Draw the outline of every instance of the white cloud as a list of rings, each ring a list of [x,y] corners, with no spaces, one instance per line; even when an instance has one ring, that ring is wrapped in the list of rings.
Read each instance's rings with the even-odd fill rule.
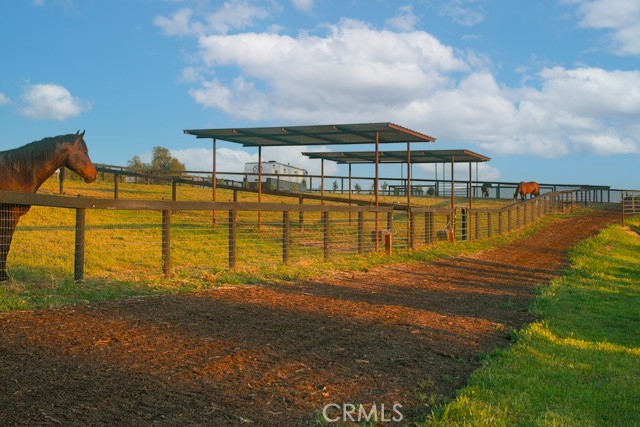
[[[310,159],[300,153],[305,152],[329,151],[328,147],[315,146],[311,147],[301,146],[299,147],[264,147],[262,155],[263,162],[272,160],[280,163],[292,165],[306,170],[311,174],[319,175],[321,171],[320,161]],[[250,153],[241,149],[234,149],[222,147],[216,150],[216,161],[218,170],[225,172],[243,172],[245,163],[258,162],[258,154]],[[188,171],[212,171],[212,148],[189,148],[188,149],[170,150],[172,156],[185,164]],[[337,173],[338,165],[332,162],[325,162],[325,174],[329,175]],[[148,152],[141,155],[141,159],[146,162],[151,162],[152,154]]]
[[[159,16],[154,19],[154,24],[162,29],[165,35],[199,35],[207,33],[224,34],[228,33],[231,29],[241,29],[249,27],[259,20],[267,18],[270,15],[266,9],[254,5],[249,2],[238,0],[231,0],[224,3],[220,9],[214,12],[205,13],[201,13],[204,17],[203,21],[193,20],[193,10],[189,8],[184,8],[177,11],[169,17]]]
[[[177,11],[168,18],[161,16],[155,18],[153,22],[162,29],[165,35],[183,35],[196,34],[202,31],[202,28],[194,27],[195,24],[191,23],[192,9],[185,8]]]
[[[640,153],[640,148],[638,143],[628,138],[622,138],[613,131],[609,133],[605,131],[600,133],[592,134],[577,135],[573,138],[577,144],[576,145],[584,151],[602,155],[621,154]]]
[[[9,103],[10,101],[10,100],[6,95],[1,92],[0,93],[0,105],[4,105]]]
[[[215,32],[223,34],[228,32],[231,29],[238,29],[250,27],[256,20],[264,19],[269,16],[268,12],[264,9],[253,5],[249,2],[237,1],[233,0],[225,3],[220,10],[207,16],[206,20],[209,28]]]
[[[572,69],[555,68],[544,70],[538,75],[540,87],[507,88],[499,86],[489,73],[472,73],[460,82],[456,88],[441,91],[415,106],[427,119],[432,133],[441,139],[474,141],[488,151],[504,154],[531,154],[541,157],[554,158],[577,152],[586,152],[602,155],[640,152],[640,129],[635,122],[635,117],[640,116],[640,72],[607,71],[598,68]]]
[[[187,148],[189,149],[170,150],[172,156],[176,158],[181,162],[185,164],[187,170],[194,171],[212,171],[212,149],[208,148]],[[231,149],[224,147],[216,149],[217,156],[216,161],[219,169],[228,172],[242,172],[244,169],[244,164],[248,162],[253,162],[257,161],[257,155],[253,155],[245,151],[238,149]]]
[[[337,25],[328,27],[328,33],[325,37],[302,34],[297,37],[266,33],[246,33],[234,35],[213,35],[199,38],[200,53],[203,63],[210,68],[225,66],[238,68],[240,76],[228,84],[218,80],[204,82],[200,88],[192,89],[191,94],[198,103],[249,119],[256,120],[283,115],[295,121],[303,121],[341,117],[345,120],[369,112],[372,107],[380,109],[380,113],[400,108],[419,94],[425,95],[439,87],[451,85],[451,80],[443,73],[467,70],[467,63],[451,48],[443,45],[431,35],[423,32],[404,32],[378,31],[358,21],[344,20]]]
[[[587,68],[567,69],[560,67],[545,69],[539,74],[544,81],[542,91],[544,95],[547,110],[553,107],[572,112],[582,117],[589,118],[597,118],[607,115],[636,115],[640,113],[640,71],[609,71],[599,68]]]
[[[495,181],[499,180],[501,176],[501,172],[496,168],[487,163],[478,163],[477,171],[478,173],[476,176],[476,168],[475,163],[472,167],[473,180],[478,182],[487,181]],[[442,166],[433,164],[418,164],[413,167],[413,177],[420,176],[420,178],[435,177],[435,169],[437,166],[438,179],[443,179],[443,173]],[[456,180],[461,179],[461,180],[468,179],[469,173],[469,167],[467,163],[456,163],[454,167],[454,176]],[[447,179],[450,179],[450,165],[447,163],[445,172]],[[406,168],[406,164],[402,167]]]
[[[640,3],[636,0],[577,0],[572,3],[579,3],[578,12],[580,19],[580,24],[582,27],[608,30],[612,31],[610,37],[616,51],[620,55],[640,55]]]
[[[392,28],[402,31],[413,31],[418,23],[420,18],[414,14],[412,5],[406,5],[398,9],[398,13],[393,17],[386,21],[386,25]]]
[[[501,179],[501,172],[496,168],[487,163],[479,163],[478,166],[478,173],[477,178],[474,174],[474,179],[481,181],[495,181]]]
[[[45,2],[44,0],[33,0],[33,5],[38,6],[44,6]]]
[[[91,110],[91,104],[72,96],[70,92],[62,86],[55,84],[29,84],[21,97],[21,106],[19,109],[20,113],[30,118],[37,119],[49,119],[62,120],[80,115],[83,112]]]
[[[196,67],[188,67],[184,68],[180,77],[180,81],[187,83],[196,83],[200,82],[202,78],[201,74],[201,70]]]
[[[184,80],[191,83],[189,93],[197,103],[247,121],[305,123],[331,123],[393,121],[435,136],[441,141],[474,143],[493,154],[519,154],[554,158],[580,152],[600,154],[640,153],[640,128],[635,121],[640,115],[640,71],[622,71],[597,68],[545,68],[515,88],[497,84],[486,56],[473,52],[461,52],[442,43],[432,35],[418,30],[396,32],[388,29],[377,29],[361,21],[344,19],[333,25],[325,25],[325,33],[288,35],[269,32],[256,33],[220,34],[210,29],[196,37],[199,62],[184,71]]]
[[[292,3],[295,8],[301,11],[306,12],[311,12],[313,8],[314,4],[314,0],[291,0]]]
[[[443,3],[440,8],[440,14],[451,18],[453,22],[465,26],[472,26],[484,21],[484,12],[480,6],[476,6],[476,0],[450,0]]]

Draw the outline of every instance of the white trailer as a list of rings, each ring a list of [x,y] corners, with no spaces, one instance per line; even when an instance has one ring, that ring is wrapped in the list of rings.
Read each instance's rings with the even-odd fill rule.
[[[308,172],[304,169],[286,164],[279,163],[275,161],[261,162],[262,183],[277,189],[282,190],[289,190],[302,191],[306,190]],[[247,182],[250,186],[257,185],[259,178],[259,166],[258,162],[250,162],[245,164],[244,170]]]

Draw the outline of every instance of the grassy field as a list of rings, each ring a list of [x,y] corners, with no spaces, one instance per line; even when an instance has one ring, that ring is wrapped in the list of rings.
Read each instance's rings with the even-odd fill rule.
[[[616,426],[640,426],[640,264],[640,235],[640,218],[629,220],[631,230],[615,225],[605,229],[599,236],[584,241],[571,252],[571,266],[563,277],[554,281],[551,286],[542,289],[532,308],[541,320],[512,335],[516,342],[512,347],[488,355],[485,366],[476,372],[454,401],[434,412],[430,419],[419,425],[432,426]]]
[[[149,184],[121,182],[119,186],[119,197],[125,199],[141,199],[172,200],[172,185]],[[67,179],[64,184],[65,195],[113,198],[114,182],[98,180],[90,185],[79,179]],[[180,184],[177,188],[177,200],[186,201],[211,201],[212,195],[212,189]],[[411,203],[417,206],[441,206],[448,207],[450,203],[450,197],[414,197]],[[481,208],[491,208],[500,207],[510,203],[510,200],[499,200],[491,198],[474,198],[474,206]],[[263,202],[278,203],[298,203],[298,198],[263,194]],[[51,177],[41,188],[38,192],[48,194],[59,194],[59,181]],[[233,201],[233,190],[217,188],[217,201],[222,202]],[[238,202],[257,202],[257,193],[238,191]],[[397,196],[381,195],[379,200],[383,203],[406,203],[406,196]],[[364,192],[360,194],[352,193],[352,199],[374,202],[374,196]],[[336,197],[348,199],[348,195],[325,190],[325,196],[334,198]],[[320,201],[304,200],[309,204],[320,204]],[[469,199],[457,198],[458,202],[463,203]],[[320,195],[316,190],[313,194]]]

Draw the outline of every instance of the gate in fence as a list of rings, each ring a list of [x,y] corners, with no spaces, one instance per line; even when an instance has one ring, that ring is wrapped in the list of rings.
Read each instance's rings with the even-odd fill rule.
[[[640,191],[625,191],[621,201],[622,226],[624,226],[625,221],[625,217],[636,215],[640,215]]]

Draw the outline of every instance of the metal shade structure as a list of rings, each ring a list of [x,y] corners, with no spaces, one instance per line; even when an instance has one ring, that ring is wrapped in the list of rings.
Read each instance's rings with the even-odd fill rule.
[[[389,122],[380,123],[342,124],[267,127],[214,129],[200,129],[184,130],[185,134],[193,135],[199,138],[206,138],[239,143],[246,147],[291,146],[365,144],[378,143],[435,142],[435,138]]]
[[[408,150],[411,142],[435,142],[436,138],[390,122],[380,122],[377,123],[341,124],[240,128],[210,129],[189,129],[182,131],[186,134],[213,140],[213,201],[216,202],[216,140],[222,140],[241,144],[246,147],[258,147],[258,164],[262,165],[262,147],[285,146],[334,145],[361,144],[375,144],[375,152],[379,151],[379,143],[406,143]],[[258,203],[262,198],[262,170],[258,167]],[[378,179],[378,164],[376,161],[376,206],[380,205],[377,187]],[[215,215],[213,220],[215,228]]]
[[[484,162],[491,160],[490,158],[468,150],[459,149],[461,150],[424,150],[402,151],[382,151],[378,152],[378,163],[407,163],[416,164],[454,162],[457,163],[471,163]],[[353,152],[304,152],[302,154],[312,159],[321,159],[333,161],[342,164],[370,164],[376,161],[376,153],[371,151]]]
[[[408,172],[407,175],[407,204],[410,205],[411,199],[411,164],[445,163],[451,162],[451,178],[452,184],[451,207],[454,208],[454,167],[454,163],[469,163],[469,183],[471,188],[472,180],[471,163],[488,162],[490,158],[472,151],[463,149],[457,149],[455,150],[432,150],[380,151],[376,152],[368,151],[336,152],[306,152],[301,153],[312,159],[330,160],[342,164],[349,164],[349,182],[351,179],[351,164],[367,164],[396,163],[406,163]],[[349,197],[351,197],[351,182],[349,184]],[[470,194],[469,203],[471,207],[472,202],[471,191]]]

